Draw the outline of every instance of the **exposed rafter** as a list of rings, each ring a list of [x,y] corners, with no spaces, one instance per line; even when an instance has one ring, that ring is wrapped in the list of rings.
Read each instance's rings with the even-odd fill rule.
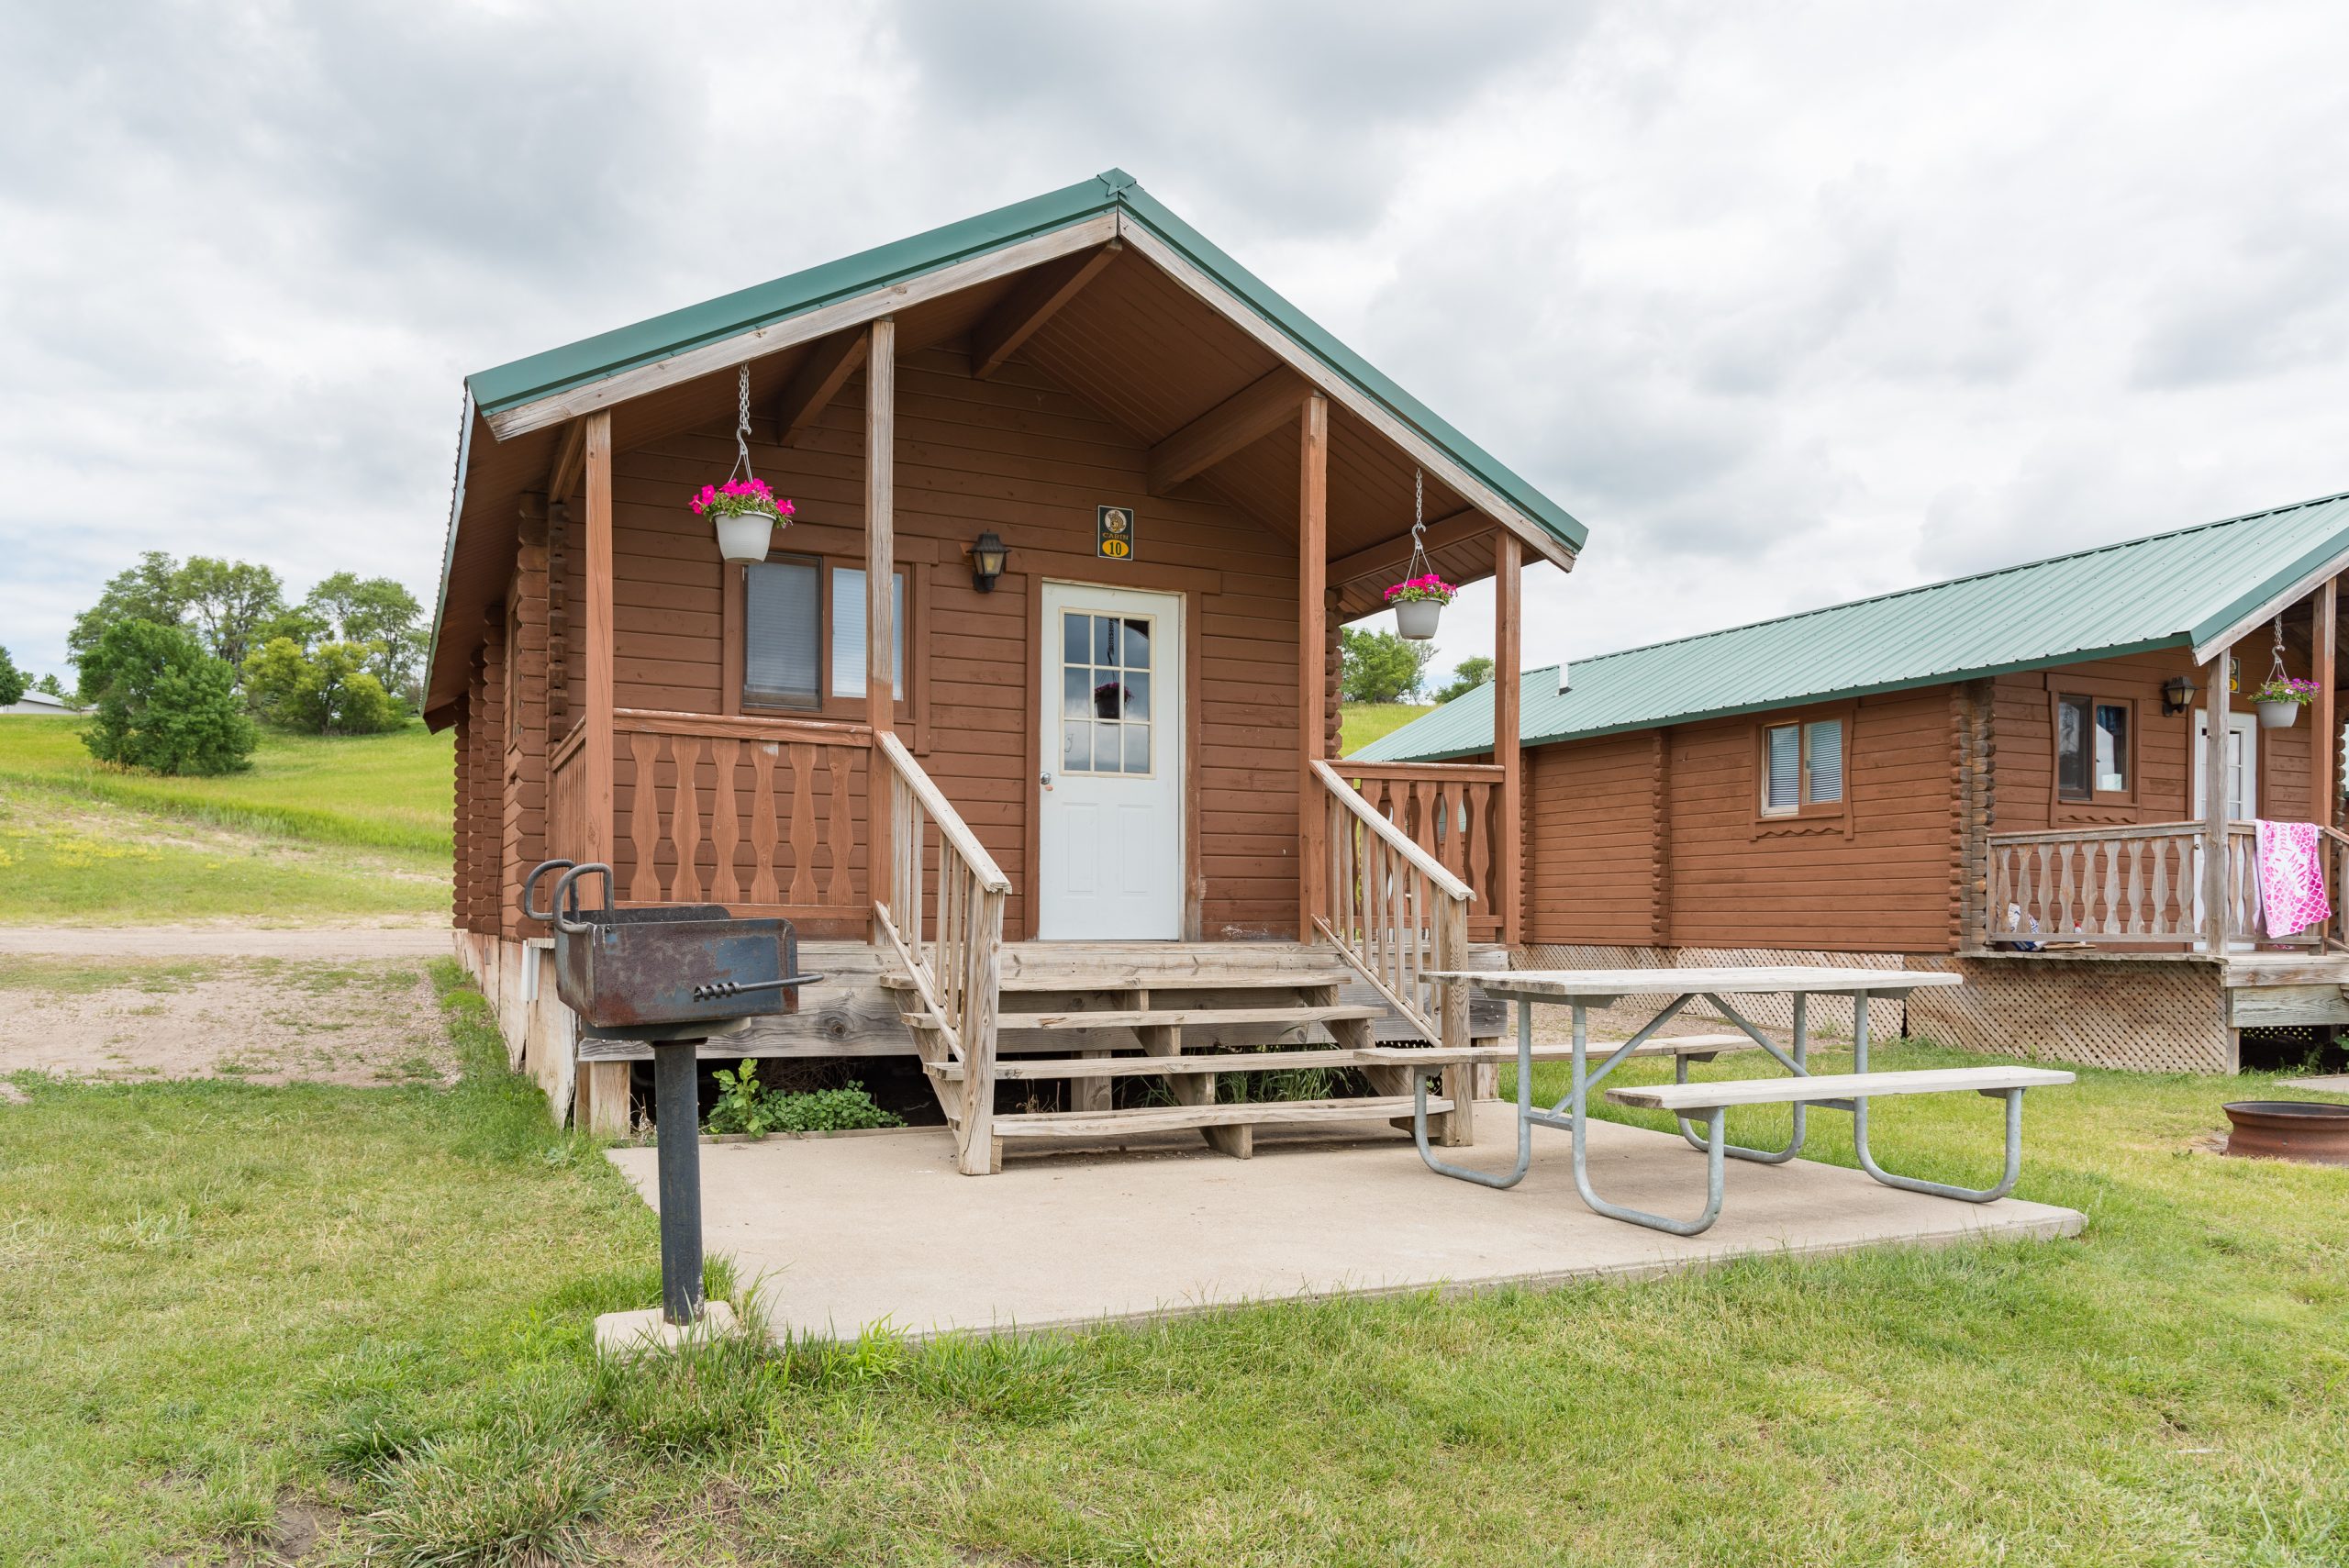
[[[1329,585],[1340,588],[1376,574],[1396,573],[1409,562],[1413,540],[1408,532],[1355,551],[1329,564]],[[1431,551],[1446,549],[1488,534],[1499,525],[1473,507],[1465,507],[1427,523],[1425,547]]]
[[[561,500],[572,495],[582,480],[586,431],[584,418],[573,418],[562,430],[544,487],[544,495],[552,500]]]
[[[1108,245],[1032,269],[970,333],[971,374],[984,380],[1002,366],[1027,339],[1086,286],[1124,248],[1114,239]]]
[[[1154,445],[1147,455],[1147,484],[1151,494],[1161,495],[1291,422],[1312,387],[1300,376],[1283,367],[1273,370]]]
[[[814,344],[792,377],[782,398],[779,416],[782,445],[795,445],[865,361],[870,338],[869,328],[860,327],[835,334]]]

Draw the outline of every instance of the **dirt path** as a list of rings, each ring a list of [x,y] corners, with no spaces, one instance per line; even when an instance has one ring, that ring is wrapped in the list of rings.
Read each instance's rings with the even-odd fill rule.
[[[451,956],[451,932],[444,920],[329,927],[270,928],[228,924],[105,928],[46,927],[0,927],[0,954],[132,960],[208,957],[329,961],[414,960]]]

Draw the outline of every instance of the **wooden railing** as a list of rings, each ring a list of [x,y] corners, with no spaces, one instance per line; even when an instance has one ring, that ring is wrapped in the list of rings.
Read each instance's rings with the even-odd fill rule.
[[[574,726],[556,746],[550,758],[545,852],[549,858],[577,860],[585,858],[588,846],[585,769],[581,759],[587,726],[583,722]]]
[[[1317,761],[1310,765],[1327,791],[1330,863],[1325,907],[1315,915],[1315,925],[1388,1002],[1438,1044],[1455,1048],[1468,1044],[1468,985],[1465,982],[1431,980],[1431,973],[1468,968],[1469,912],[1475,896],[1470,885],[1355,790],[1331,763]]]
[[[714,902],[740,912],[862,926],[868,900],[854,863],[856,769],[872,745],[869,727],[833,722],[619,709],[613,715],[616,743],[634,764],[615,826],[622,905]]]
[[[901,741],[885,732],[875,737],[874,765],[890,769],[889,864],[882,895],[872,904],[874,920],[907,968],[928,1015],[915,1033],[918,1043],[929,1034],[961,1065],[958,1108],[954,1129],[961,1169],[966,1173],[986,1173],[992,1161],[991,1117],[1003,926],[1009,881]],[[925,1043],[925,1062],[933,1067],[944,1064]],[[934,828],[935,876],[928,872]]]
[[[2091,945],[2208,945],[2202,879],[2205,827],[2199,823],[2162,823],[1990,836],[1982,939],[1990,943],[2086,943]],[[2240,821],[2229,827],[2221,906],[2223,941],[2315,948],[2343,941],[2341,878],[2349,873],[2349,837],[2328,828],[2321,830],[2334,911],[2323,924],[2290,937],[2272,938],[2265,931],[2254,824]]]
[[[1405,764],[1345,761],[1333,765],[1341,777],[1352,784],[1361,797],[1475,895],[1467,921],[1470,938],[1481,940],[1503,938],[1502,911],[1497,898],[1499,847],[1513,841],[1497,817],[1503,769],[1497,764]]]

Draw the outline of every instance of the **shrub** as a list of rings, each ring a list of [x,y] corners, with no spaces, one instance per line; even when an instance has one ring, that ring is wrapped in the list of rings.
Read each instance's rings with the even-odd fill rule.
[[[246,659],[243,671],[247,693],[256,710],[271,724],[285,728],[320,734],[370,734],[396,728],[403,717],[378,678],[364,667],[375,651],[371,644],[331,642],[306,651],[289,637],[278,636]]]
[[[824,1132],[903,1126],[902,1118],[875,1106],[860,1083],[852,1082],[841,1088],[801,1094],[771,1094],[758,1082],[756,1062],[745,1058],[738,1070],[718,1069],[715,1074],[721,1094],[707,1118],[705,1130],[713,1133],[742,1133],[757,1137],[771,1132]]]
[[[133,619],[109,626],[83,668],[85,690],[95,684],[101,693],[94,723],[83,737],[86,748],[101,761],[170,774],[215,774],[245,769],[259,738],[235,695],[233,673],[227,664],[209,656],[184,628]]]
[[[28,677],[14,663],[6,649],[0,646],[0,707],[17,703],[28,688]]]
[[[1456,666],[1452,680],[1433,694],[1433,700],[1440,704],[1449,702],[1493,681],[1495,673],[1494,661],[1488,656],[1477,655],[1464,660]]]

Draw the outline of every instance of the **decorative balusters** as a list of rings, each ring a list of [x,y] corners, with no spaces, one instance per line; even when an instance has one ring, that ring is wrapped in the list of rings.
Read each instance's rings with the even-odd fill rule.
[[[1472,935],[1489,938],[1498,933],[1501,914],[1492,899],[1497,873],[1493,810],[1503,769],[1492,764],[1388,764],[1341,762],[1333,767],[1369,807],[1382,816],[1443,870],[1476,893],[1468,916]]]
[[[1443,797],[1431,781],[1410,780],[1417,801],[1399,808],[1416,811],[1415,834],[1353,786],[1328,763],[1315,762],[1314,769],[1325,787],[1333,874],[1316,923],[1388,1002],[1434,1040],[1444,1044],[1465,1043],[1465,989],[1462,983],[1430,979],[1431,972],[1464,969],[1474,893],[1428,842],[1439,833],[1440,812],[1458,809],[1458,797]],[[1462,819],[1455,814],[1442,835],[1464,859]]]
[[[2171,823],[1990,836],[1983,937],[1987,942],[2087,942],[2094,944],[2193,944],[2202,940],[2200,899],[2203,827],[2195,823]],[[2326,940],[2325,929],[2273,939],[2264,931],[2254,830],[2251,824],[2236,824],[2229,831],[2221,913],[2230,941],[2315,946]],[[2330,854],[2349,875],[2349,836],[2325,828]]]

